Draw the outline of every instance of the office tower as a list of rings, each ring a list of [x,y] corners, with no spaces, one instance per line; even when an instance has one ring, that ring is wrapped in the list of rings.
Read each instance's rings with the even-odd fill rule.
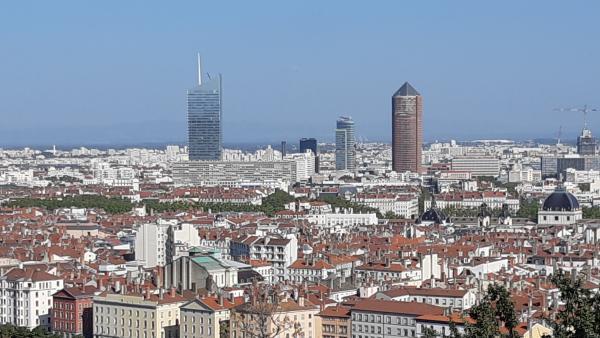
[[[336,170],[355,170],[355,147],[354,126],[354,122],[351,117],[346,117],[342,116],[337,119],[335,138],[336,138],[336,150],[335,154],[336,164]]]
[[[284,158],[287,154],[287,145],[286,141],[281,141],[281,150],[282,158]]]
[[[592,135],[591,131],[586,126],[582,131],[581,135],[577,139],[577,153],[581,155],[595,155],[597,146],[596,139]]]
[[[318,173],[319,171],[319,160],[318,151],[317,140],[314,138],[301,138],[299,144],[299,149],[301,153],[305,153],[307,150],[311,150],[313,154],[315,157],[315,172]]]
[[[406,81],[403,86],[395,92],[392,98],[392,169],[397,172],[421,172],[421,157],[423,137],[422,118],[422,96]]]
[[[200,57],[198,55],[198,85],[187,91],[188,133],[189,160],[220,160],[222,151],[222,122],[221,75],[212,78],[210,75],[203,76],[201,69]]]

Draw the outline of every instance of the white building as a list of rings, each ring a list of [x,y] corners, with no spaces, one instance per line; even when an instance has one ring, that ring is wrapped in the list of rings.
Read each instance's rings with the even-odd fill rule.
[[[254,260],[267,261],[272,267],[272,281],[264,280],[267,282],[280,282],[289,279],[288,267],[297,260],[298,254],[298,243],[295,235],[289,235],[284,238],[280,237],[268,236],[261,237],[257,236],[246,236],[231,241],[231,249],[230,253],[232,258],[238,260],[246,258]]]
[[[168,254],[167,250],[168,230],[170,226],[175,224],[160,220],[156,223],[142,224],[137,230],[135,240],[135,259],[143,263],[144,267],[150,268],[157,266],[164,266],[166,263]]]
[[[500,164],[499,159],[495,157],[473,156],[461,156],[457,157],[454,157],[451,162],[451,169],[457,171],[463,171],[470,172],[472,176],[490,176],[495,177],[499,176],[500,170]]]
[[[405,218],[416,218],[419,212],[418,205],[418,197],[411,194],[397,194],[385,193],[381,194],[373,193],[359,193],[353,199],[352,201],[369,207],[378,209],[383,214],[388,212],[392,212]]]
[[[11,324],[16,326],[27,327],[29,330],[39,326],[50,328],[50,312],[52,308],[53,294],[64,288],[63,279],[40,270],[24,267],[26,268],[13,268],[0,278],[0,324]]]
[[[338,225],[345,227],[348,227],[360,225],[374,225],[379,222],[375,213],[354,213],[352,209],[341,212],[331,213],[315,214],[308,214],[307,217],[308,221],[313,224],[324,227],[332,227]]]

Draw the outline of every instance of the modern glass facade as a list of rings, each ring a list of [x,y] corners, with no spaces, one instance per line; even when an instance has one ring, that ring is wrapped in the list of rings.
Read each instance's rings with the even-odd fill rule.
[[[187,95],[188,127],[188,138],[189,160],[220,160],[222,152],[222,116],[221,75],[214,78],[209,78],[203,79],[202,84],[192,89],[188,90]]]
[[[343,117],[343,116],[337,119],[335,138],[336,138],[336,170],[355,170],[355,139],[354,122],[351,117]]]

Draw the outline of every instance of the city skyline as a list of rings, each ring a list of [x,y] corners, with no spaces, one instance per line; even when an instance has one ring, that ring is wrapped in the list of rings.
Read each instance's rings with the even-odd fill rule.
[[[151,4],[143,8],[125,3],[116,13],[105,8],[95,7],[76,18],[69,16],[70,11],[81,10],[80,6],[42,5],[32,8],[10,4],[2,14],[2,38],[5,48],[16,52],[1,54],[0,113],[5,123],[0,127],[1,145],[173,142],[185,142],[185,91],[193,82],[193,56],[199,49],[226,78],[227,104],[223,122],[224,142],[271,142],[308,136],[331,141],[331,133],[321,120],[345,114],[352,115],[360,128],[357,139],[389,141],[388,94],[399,83],[408,79],[428,96],[424,140],[490,138],[555,138],[561,125],[565,137],[575,138],[581,129],[581,116],[552,111],[555,107],[598,106],[594,94],[599,90],[596,78],[597,47],[588,44],[597,34],[598,28],[585,19],[593,13],[594,1],[565,7],[546,1],[543,6],[519,2],[514,6],[489,7],[475,2],[465,14],[450,5],[411,4],[418,15],[400,14],[399,20],[390,20],[397,4],[378,5],[369,7],[324,5],[320,14],[315,16],[310,5],[293,4],[292,14],[275,15],[281,7],[275,4],[269,12],[264,7],[243,5],[245,17],[197,20],[191,14],[198,5],[191,4],[187,12]],[[386,42],[400,30],[419,41],[409,52]],[[166,14],[178,14],[178,22],[166,21],[162,31],[154,23]],[[594,130],[600,123],[600,116],[589,114],[590,129]],[[293,24],[311,19],[314,24],[299,31]],[[224,10],[220,4],[208,4],[206,10],[213,13]],[[131,24],[141,29],[124,34],[117,34],[119,29],[127,31]],[[35,18],[36,25],[22,26],[28,16]],[[358,20],[355,12],[364,11],[364,20]],[[282,28],[276,32],[270,29],[275,25]],[[494,121],[494,128],[489,128],[489,119]],[[109,20],[114,23],[109,27],[103,24]],[[332,22],[337,29],[327,29]]]

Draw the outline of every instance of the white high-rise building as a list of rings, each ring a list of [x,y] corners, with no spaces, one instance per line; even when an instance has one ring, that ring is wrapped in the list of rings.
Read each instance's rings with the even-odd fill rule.
[[[306,151],[308,152],[302,153],[288,154],[285,159],[292,160],[296,162],[296,181],[306,181],[315,174],[315,157],[311,150]]]
[[[145,267],[149,268],[157,266],[165,266],[167,259],[167,249],[168,229],[170,225],[176,225],[176,223],[172,223],[160,220],[156,223],[144,224],[137,229],[135,241],[135,259],[142,262]]]

